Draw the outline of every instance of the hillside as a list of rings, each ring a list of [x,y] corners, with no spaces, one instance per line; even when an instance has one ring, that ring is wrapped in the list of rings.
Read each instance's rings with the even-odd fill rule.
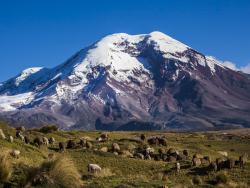
[[[0,147],[1,155],[6,153],[12,165],[13,171],[8,183],[9,187],[21,187],[25,185],[30,181],[27,177],[27,170],[37,167],[44,161],[48,160],[48,154],[54,154],[53,158],[59,156],[63,156],[72,159],[77,169],[81,174],[84,187],[164,187],[172,187],[178,185],[181,187],[212,187],[216,186],[215,180],[218,175],[225,172],[227,179],[224,183],[224,187],[236,186],[241,187],[246,187],[250,186],[250,163],[247,163],[244,168],[236,166],[231,169],[226,169],[216,172],[207,171],[207,164],[196,167],[192,166],[191,161],[193,154],[197,153],[210,157],[212,161],[219,157],[223,156],[217,152],[227,152],[229,157],[237,160],[239,156],[245,153],[250,154],[249,146],[250,144],[250,134],[244,131],[247,134],[239,134],[233,131],[229,132],[210,132],[182,133],[153,131],[147,132],[108,132],[109,136],[109,140],[104,142],[99,142],[95,140],[101,133],[97,131],[88,132],[82,131],[58,131],[46,134],[42,133],[38,130],[25,130],[22,134],[28,136],[31,141],[36,137],[54,137],[57,142],[53,145],[49,145],[48,147],[44,145],[39,148],[31,144],[25,144],[19,139],[14,138],[13,144],[6,140],[0,139]],[[157,161],[153,159],[149,160],[144,160],[127,156],[122,151],[126,150],[132,152],[137,148],[148,145],[146,139],[152,136],[164,137],[167,141],[167,146],[157,145],[149,145],[156,151],[153,153],[157,154],[159,148],[166,150],[173,148],[181,153],[185,148],[188,152],[190,157],[185,160],[179,160],[181,168],[179,174],[175,170],[176,162]],[[64,152],[58,152],[58,142],[66,142],[70,139],[79,142],[82,137],[89,140],[92,144],[92,148],[87,149],[83,148],[68,149]],[[98,175],[93,175],[88,172],[87,165],[90,163],[95,163],[101,166],[106,171]],[[111,152],[105,152],[99,150],[106,145],[110,149],[113,143],[118,143],[121,149],[118,156]],[[16,131],[5,124],[1,122],[0,127],[6,136],[12,135],[14,137]],[[20,150],[20,156],[17,160],[8,154],[12,149]],[[145,134],[146,138],[145,142],[140,139],[141,134]],[[195,181],[194,177],[199,180]]]

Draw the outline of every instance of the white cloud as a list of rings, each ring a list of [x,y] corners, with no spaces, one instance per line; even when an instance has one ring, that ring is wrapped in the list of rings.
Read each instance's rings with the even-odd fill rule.
[[[243,71],[242,72],[250,74],[250,63],[244,66],[238,67],[237,66],[235,63],[229,61],[225,61],[223,62],[219,62],[221,63],[225,66],[233,70],[239,71]]]
[[[242,72],[250,74],[250,63],[248,64],[247,65],[240,68],[240,69]]]
[[[229,68],[234,70],[238,70],[238,69],[235,63],[229,61],[225,61],[221,63],[223,64],[223,65]]]

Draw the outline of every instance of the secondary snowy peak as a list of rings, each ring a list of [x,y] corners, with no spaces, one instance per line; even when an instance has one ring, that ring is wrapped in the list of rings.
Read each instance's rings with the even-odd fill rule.
[[[33,74],[41,70],[42,69],[44,68],[42,67],[31,67],[33,68],[28,68],[22,71],[15,79],[16,80],[15,82],[16,86],[17,86],[28,77]]]

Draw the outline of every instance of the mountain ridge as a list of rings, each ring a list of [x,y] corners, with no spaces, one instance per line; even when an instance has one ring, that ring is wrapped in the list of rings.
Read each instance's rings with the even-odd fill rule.
[[[165,129],[173,128],[188,129],[205,129],[225,127],[249,127],[250,118],[246,117],[250,110],[250,81],[248,76],[243,73],[232,70],[224,66],[216,59],[205,55],[178,41],[160,32],[153,32],[149,34],[131,35],[123,33],[109,35],[90,46],[79,51],[65,62],[51,69],[43,68],[32,68],[25,70],[19,75],[0,84],[0,113],[2,118],[15,124],[19,123],[29,126],[38,126],[53,123],[64,129],[78,128],[83,129],[117,129],[122,130],[124,126],[129,130],[138,125],[144,127],[148,124],[148,128]],[[232,113],[232,119],[228,120],[227,113]]]

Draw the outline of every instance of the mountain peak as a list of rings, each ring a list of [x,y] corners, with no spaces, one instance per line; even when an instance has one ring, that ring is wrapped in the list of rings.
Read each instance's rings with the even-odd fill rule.
[[[154,36],[164,37],[169,36],[164,33],[159,31],[151,31],[153,32],[149,33],[149,35]]]
[[[88,49],[87,53],[83,52],[87,57],[83,56],[82,62],[88,63],[91,66],[99,64],[109,65],[116,60],[111,60],[118,54],[119,57],[118,60],[122,54],[124,60],[124,57],[129,58],[129,56],[134,57],[141,53],[142,48],[146,48],[150,46],[156,50],[161,52],[164,54],[168,54],[169,57],[173,57],[176,53],[180,53],[185,51],[190,48],[186,45],[176,40],[165,34],[158,31],[155,31],[148,34],[131,35],[124,33],[118,33],[109,35],[103,38],[96,43]],[[129,63],[125,63],[124,66],[127,64]],[[177,56],[174,57],[177,58]]]
[[[16,79],[16,84],[17,86],[24,80],[29,76],[41,70],[42,69],[44,68],[42,67],[30,67],[32,68],[28,68],[22,71]]]
[[[79,51],[64,63],[51,69],[38,67],[27,69],[17,76],[0,85],[0,113],[12,119],[16,119],[18,123],[23,120],[24,124],[32,118],[32,123],[47,123],[60,125],[64,128],[75,126],[87,129],[92,129],[103,126],[95,122],[100,118],[102,122],[119,126],[132,120],[161,123],[160,127],[173,126],[205,126],[224,125],[229,111],[233,118],[243,118],[246,123],[250,123],[249,114],[245,115],[250,110],[249,101],[250,85],[248,77],[235,71],[227,69],[216,59],[208,57],[184,44],[163,33],[156,31],[148,34],[131,35],[124,33],[119,33],[106,36],[92,45]],[[221,120],[216,121],[219,113]],[[202,114],[208,114],[205,119]]]
[[[178,42],[180,42],[170,36],[162,32],[158,31],[154,31],[148,34],[147,35],[156,40],[164,40],[168,41],[169,40],[173,41],[173,40]]]
[[[151,41],[155,42],[155,46],[161,51],[167,53],[171,53],[182,52],[188,49],[189,47],[188,46],[173,38],[161,32],[156,31],[149,34],[150,38],[149,36],[150,41]]]

